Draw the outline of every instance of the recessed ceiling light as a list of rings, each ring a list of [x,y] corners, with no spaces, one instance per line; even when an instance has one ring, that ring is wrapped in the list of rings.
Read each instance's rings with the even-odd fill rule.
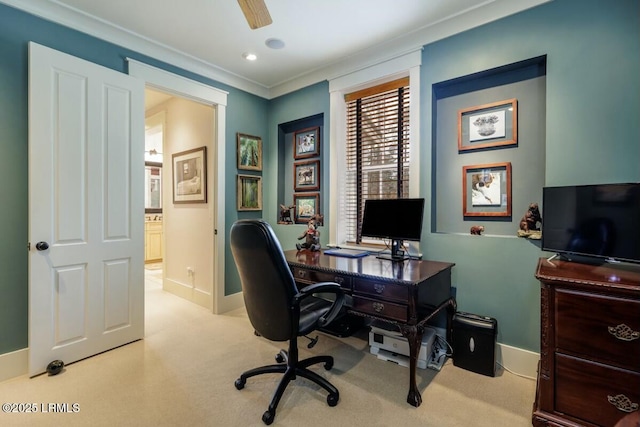
[[[270,38],[265,41],[265,45],[270,48],[273,49],[280,49],[284,47],[285,45],[284,41],[280,39],[274,38]]]
[[[255,54],[246,52],[242,55],[244,59],[251,61],[255,61],[257,58],[257,56]]]

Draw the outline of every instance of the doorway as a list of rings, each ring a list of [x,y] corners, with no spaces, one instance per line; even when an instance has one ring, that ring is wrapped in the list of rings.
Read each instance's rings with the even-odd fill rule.
[[[212,273],[212,293],[208,296],[213,313],[223,313],[243,306],[243,298],[240,292],[230,295],[225,295],[224,279],[225,275],[225,205],[224,200],[226,184],[225,173],[226,151],[226,116],[227,92],[215,88],[151,66],[135,60],[128,58],[128,64],[129,74],[144,81],[147,87],[162,91],[213,107],[213,145],[207,153],[209,169],[208,181],[211,197],[207,199],[207,203],[201,205],[201,209],[206,209],[210,217],[206,230],[200,230],[201,235],[207,234],[211,245],[210,254],[208,260]],[[163,216],[167,223],[171,221],[163,210]],[[171,259],[171,254],[166,254],[167,259]],[[167,177],[164,181],[171,181]],[[166,274],[171,273],[167,269]]]
[[[154,278],[161,278],[163,290],[211,310],[213,309],[213,241],[214,230],[211,218],[214,179],[211,166],[212,162],[215,131],[215,107],[180,96],[176,96],[150,88],[145,89],[145,171],[145,270]]]

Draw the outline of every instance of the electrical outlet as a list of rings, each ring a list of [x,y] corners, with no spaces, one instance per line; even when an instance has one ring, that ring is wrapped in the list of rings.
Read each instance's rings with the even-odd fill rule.
[[[187,267],[187,272],[188,276],[192,276],[194,275],[194,271],[192,267]]]

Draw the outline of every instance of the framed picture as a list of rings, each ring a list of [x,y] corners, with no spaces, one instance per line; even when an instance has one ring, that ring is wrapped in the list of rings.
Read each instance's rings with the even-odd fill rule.
[[[198,148],[173,154],[172,156],[173,164],[173,204],[190,203],[207,203],[206,172],[206,147]]]
[[[318,156],[320,152],[320,127],[311,127],[298,131],[294,133],[294,159],[300,159],[314,157]]]
[[[320,186],[320,160],[311,160],[313,161],[294,162],[294,191],[305,191],[318,190]]]
[[[262,171],[262,139],[259,137],[238,133],[237,134],[237,168],[240,170],[251,170]]]
[[[512,212],[511,203],[511,163],[499,163],[480,165],[467,166],[463,167],[463,214],[465,217],[474,216],[510,217]]]
[[[237,175],[237,211],[258,211],[262,210],[262,177],[254,175]]]
[[[514,98],[459,110],[458,115],[458,150],[462,152],[470,150],[517,145],[517,99]]]
[[[318,213],[319,205],[319,193],[314,193],[312,194],[302,194],[304,195],[294,194],[293,198],[295,209],[295,223],[306,223],[311,218]]]

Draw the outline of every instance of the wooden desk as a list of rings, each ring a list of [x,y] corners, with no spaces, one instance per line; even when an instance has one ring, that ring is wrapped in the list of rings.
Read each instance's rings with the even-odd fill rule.
[[[451,273],[452,263],[422,260],[412,260],[401,262],[393,262],[370,256],[359,258],[336,257],[319,252],[293,250],[284,252],[295,279],[301,287],[314,283],[327,281],[339,283],[345,292],[352,297],[352,304],[349,308],[350,313],[383,321],[396,325],[408,341],[410,349],[410,378],[407,402],[416,407],[421,404],[422,398],[416,384],[416,364],[426,322],[447,307],[447,338],[450,338],[452,316],[456,310],[456,301],[451,296]]]

